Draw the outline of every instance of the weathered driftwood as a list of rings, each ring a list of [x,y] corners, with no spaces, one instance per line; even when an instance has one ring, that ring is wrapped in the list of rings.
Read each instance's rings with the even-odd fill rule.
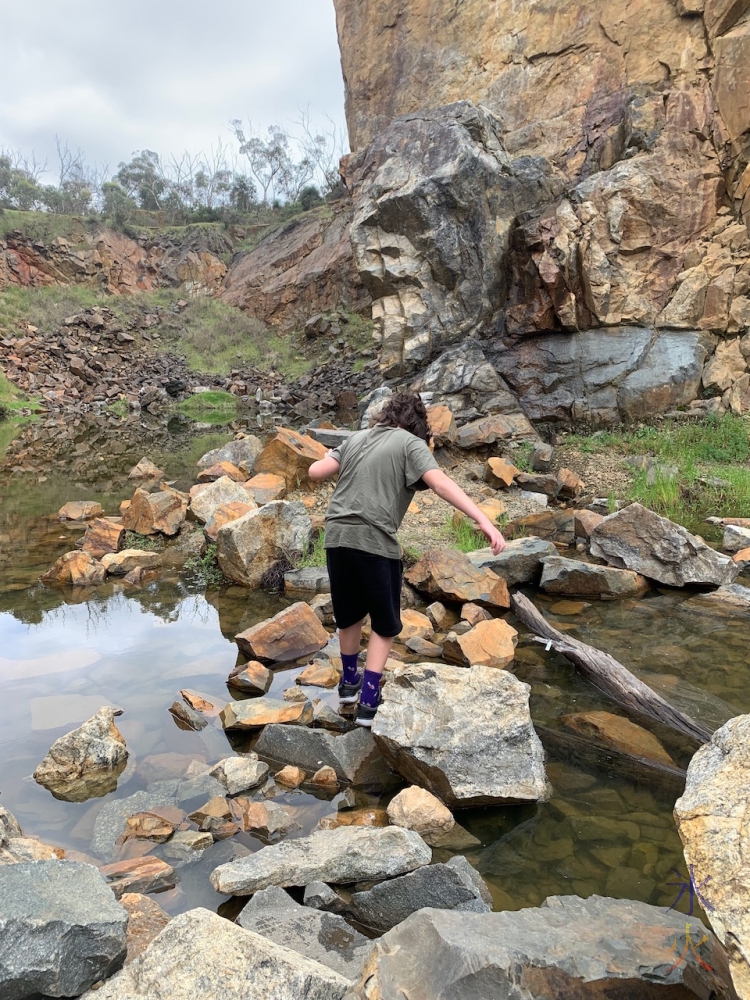
[[[709,743],[712,733],[709,729],[672,706],[610,655],[589,645],[564,635],[552,626],[530,600],[518,592],[511,597],[512,607],[515,614],[537,637],[568,659],[578,668],[579,672],[603,694],[634,712],[648,716],[684,734],[701,743]]]

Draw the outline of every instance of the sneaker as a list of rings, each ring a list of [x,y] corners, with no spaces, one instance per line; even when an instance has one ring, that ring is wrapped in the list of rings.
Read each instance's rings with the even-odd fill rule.
[[[342,680],[338,686],[339,703],[343,705],[352,705],[357,703],[362,685],[363,675],[361,672],[356,683],[346,683]]]
[[[373,708],[360,703],[357,707],[355,720],[355,724],[362,727],[370,728],[378,710],[378,707]]]

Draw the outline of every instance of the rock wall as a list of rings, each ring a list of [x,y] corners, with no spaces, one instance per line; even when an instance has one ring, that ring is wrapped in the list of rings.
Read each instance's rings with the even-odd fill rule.
[[[749,331],[750,321],[750,0],[586,0],[578,4],[477,0],[335,0],[351,142],[356,151],[343,167],[356,206],[350,232],[356,267],[373,298],[373,316],[386,376],[408,376],[458,341],[477,339],[532,419],[613,421],[684,406],[705,395],[699,409],[744,411],[750,406]]]

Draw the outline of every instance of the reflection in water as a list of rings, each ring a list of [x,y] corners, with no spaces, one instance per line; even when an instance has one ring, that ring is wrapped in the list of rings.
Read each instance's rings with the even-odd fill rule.
[[[222,705],[237,696],[224,683],[238,659],[233,635],[284,607],[284,599],[235,587],[199,592],[169,567],[160,579],[138,591],[116,581],[94,590],[53,590],[37,584],[40,573],[74,544],[82,529],[62,526],[54,514],[67,499],[98,499],[110,515],[132,491],[126,472],[144,455],[154,459],[177,484],[192,482],[195,460],[206,450],[229,439],[232,430],[205,434],[183,421],[145,423],[91,418],[62,426],[57,421],[27,426],[5,455],[0,505],[0,742],[2,803],[16,814],[26,833],[91,858],[95,819],[107,803],[154,787],[155,777],[139,767],[144,758],[169,752],[211,764],[229,751],[229,741],[214,723],[199,733],[180,730],[167,710],[185,686]],[[598,893],[637,898],[668,907],[674,900],[673,871],[684,863],[671,814],[675,793],[653,775],[624,779],[614,756],[612,773],[590,772],[569,761],[549,761],[548,770],[555,794],[547,804],[464,811],[458,819],[481,844],[464,852],[489,882],[497,908],[537,905],[550,893]],[[572,627],[572,634],[610,652],[680,707],[712,727],[750,707],[745,665],[750,636],[750,619],[723,617],[686,605],[683,593],[652,591],[644,600],[589,604],[579,615],[551,619]],[[58,800],[31,779],[32,772],[56,738],[91,715],[94,704],[112,704],[124,710],[117,723],[132,755],[113,792],[81,803]],[[532,713],[538,725],[560,730],[560,715],[592,709],[617,710],[579,677],[566,660],[521,636],[513,671],[532,688]],[[216,910],[224,902],[208,883],[208,872],[239,849],[257,850],[262,841],[245,832],[208,850],[202,858],[180,868],[180,884],[158,898],[172,913],[202,904]],[[276,789],[275,801],[291,808],[299,837],[340,806],[382,806],[388,798],[349,789],[333,797]],[[279,698],[299,670],[277,669],[270,694]],[[690,750],[670,743],[668,752],[684,768]],[[312,688],[311,695],[335,706],[332,692]]]

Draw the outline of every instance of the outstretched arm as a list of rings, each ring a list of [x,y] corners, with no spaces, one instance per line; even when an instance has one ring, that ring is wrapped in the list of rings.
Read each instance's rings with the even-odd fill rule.
[[[481,511],[477,506],[457,484],[445,473],[437,468],[423,474],[422,479],[437,495],[474,520],[487,539],[494,555],[499,554],[505,547],[505,541],[501,533]]]
[[[340,464],[336,459],[332,457],[330,450],[324,458],[311,464],[308,471],[309,478],[315,481],[322,481],[338,473],[340,468]]]

